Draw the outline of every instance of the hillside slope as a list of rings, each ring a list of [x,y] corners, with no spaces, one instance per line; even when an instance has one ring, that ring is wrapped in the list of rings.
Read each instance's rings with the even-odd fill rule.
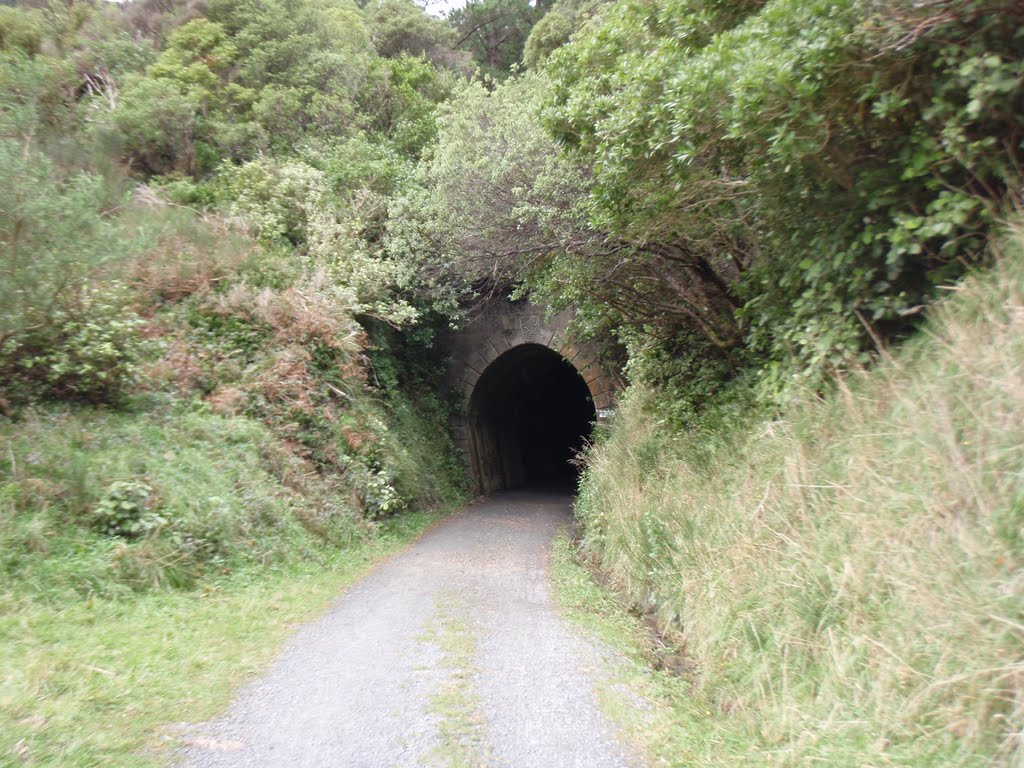
[[[577,508],[584,527],[583,549],[625,595],[682,648],[689,691],[678,703],[681,728],[668,748],[680,765],[867,765],[944,766],[1019,765],[1024,753],[1020,737],[1024,719],[1024,430],[1024,232],[1018,227],[1005,239],[996,269],[971,278],[936,308],[924,333],[868,372],[848,375],[824,398],[809,396],[776,418],[723,419],[696,432],[676,433],[660,424],[652,392],[632,390],[607,440],[592,449]]]

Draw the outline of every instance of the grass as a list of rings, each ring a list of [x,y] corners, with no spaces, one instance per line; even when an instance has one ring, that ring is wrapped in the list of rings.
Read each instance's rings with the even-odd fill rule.
[[[422,513],[404,518],[368,543],[332,553],[326,561],[289,564],[268,572],[243,572],[196,592],[154,592],[126,600],[96,598],[75,602],[55,611],[50,605],[8,595],[3,597],[0,628],[0,765],[77,766],[157,766],[167,764],[176,741],[169,724],[207,720],[225,707],[235,687],[261,670],[273,657],[296,624],[316,617],[338,593],[383,557],[400,549],[436,518]]]
[[[637,391],[627,399],[610,438],[593,450],[576,509],[584,527],[583,553],[608,576],[610,585],[686,654],[684,686],[669,697],[679,727],[668,759],[679,765],[852,766],[1015,766],[1024,761],[1024,336],[1024,233],[1007,236],[998,268],[964,283],[933,315],[925,333],[871,370],[846,376],[827,398],[811,397],[779,418],[750,425],[724,424],[695,443],[651,425],[648,394]]]
[[[653,635],[650,627],[641,617],[629,612],[617,595],[597,582],[592,573],[578,558],[578,551],[564,531],[553,540],[550,564],[553,596],[560,613],[618,653],[619,662],[609,667],[608,675],[596,678],[595,687],[602,710],[608,714],[624,739],[640,752],[651,766],[686,765],[679,761],[686,741],[699,736],[703,724],[711,714],[694,706],[690,698],[688,681],[665,667],[661,660],[664,649]]]
[[[474,661],[477,652],[478,640],[477,633],[460,614],[466,608],[457,594],[447,593],[438,596],[436,615],[421,639],[436,645],[442,655],[440,666],[449,674],[430,701],[429,710],[438,720],[438,745],[427,757],[428,763],[453,768],[477,768],[487,764],[479,700],[473,686],[476,669]]]
[[[127,412],[63,407],[36,410],[0,427],[0,765],[77,766],[159,766],[173,757],[174,733],[168,723],[206,720],[225,707],[235,686],[258,672],[272,658],[295,623],[311,619],[374,562],[404,546],[437,516],[411,512],[384,522],[365,521],[355,510],[338,478],[321,476],[264,426],[247,417],[215,415],[202,406],[170,401]],[[96,512],[117,482],[149,488],[148,502],[130,514],[156,522],[142,534],[110,535],[96,525]]]
[[[327,545],[348,545],[372,535],[373,527],[360,520],[304,462],[293,455],[261,425],[247,418],[217,416],[201,408],[176,405],[129,413],[65,408],[37,411],[0,427],[0,578],[19,593],[57,604],[80,598],[125,596],[145,590],[187,587],[240,568],[314,556]],[[134,517],[155,522],[147,536],[109,536],[97,529],[96,511],[117,481],[147,488],[150,495],[145,506],[129,511]]]

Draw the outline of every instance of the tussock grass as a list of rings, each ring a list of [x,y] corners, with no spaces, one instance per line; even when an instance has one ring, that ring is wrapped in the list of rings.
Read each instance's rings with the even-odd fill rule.
[[[936,309],[925,332],[870,371],[847,375],[827,399],[810,397],[776,420],[724,425],[699,438],[664,433],[652,424],[650,394],[635,390],[625,402],[610,439],[593,449],[577,508],[585,527],[584,551],[609,575],[614,585],[680,644],[694,665],[687,701],[677,701],[689,729],[676,735],[671,748],[680,764],[822,765],[1006,766],[1024,763],[1024,247],[1024,231],[1006,236],[998,265],[991,273],[967,281]]]

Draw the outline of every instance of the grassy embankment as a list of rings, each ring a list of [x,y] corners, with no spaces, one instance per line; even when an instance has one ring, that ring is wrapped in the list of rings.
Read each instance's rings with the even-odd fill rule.
[[[593,450],[577,507],[584,528],[583,551],[607,576],[610,584],[683,651],[675,663],[681,678],[659,673],[632,676],[660,706],[642,718],[649,748],[667,765],[1018,766],[1024,758],[1024,383],[1024,234],[1019,229],[1004,241],[1000,261],[992,273],[969,279],[935,309],[925,331],[868,372],[847,375],[825,399],[810,397],[779,418],[718,425],[700,434],[672,434],[657,424],[650,393],[631,392],[608,439]],[[625,647],[637,648],[637,628],[610,612],[599,591],[561,562],[562,599]]]
[[[448,508],[460,499],[458,467],[443,425],[444,405],[418,390],[412,395],[399,385],[405,362],[383,343],[372,344],[348,311],[298,269],[294,254],[263,249],[217,220],[152,204],[143,216],[152,230],[138,256],[108,267],[95,278],[104,296],[122,290],[139,320],[127,330],[147,340],[122,396],[100,409],[40,397],[0,419],[0,765],[162,765],[170,756],[174,733],[161,725],[206,719],[226,705],[232,689],[269,660],[295,622],[311,618],[374,561],[402,546],[434,518],[426,510]],[[128,207],[123,232],[133,232],[136,210]]]
[[[234,687],[260,669],[272,656],[295,623],[311,618],[373,562],[401,547],[435,518],[425,513],[407,513],[382,524],[339,513],[327,520],[316,477],[304,477],[305,493],[296,492],[288,474],[304,468],[265,427],[249,419],[183,408],[135,413],[72,410],[44,411],[0,428],[4,473],[0,491],[0,542],[3,551],[0,608],[0,765],[161,765],[170,757],[176,733],[165,724],[206,719],[225,706]],[[159,514],[175,523],[137,538],[109,536],[84,523],[110,479],[141,476],[160,493]],[[194,548],[216,548],[199,556]]]

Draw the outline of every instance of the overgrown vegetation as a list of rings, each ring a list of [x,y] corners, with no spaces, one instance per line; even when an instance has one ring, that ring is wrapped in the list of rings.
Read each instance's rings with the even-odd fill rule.
[[[1014,5],[958,0],[912,5],[899,2],[721,2],[629,0],[604,6],[556,6],[580,25],[533,75],[483,93],[470,86],[454,101],[434,151],[422,165],[423,191],[398,224],[413,232],[394,247],[437,254],[434,263],[475,287],[483,276],[498,285],[516,284],[556,305],[576,307],[582,330],[618,337],[641,369],[650,355],[674,354],[681,341],[709,367],[752,372],[766,402],[783,401],[793,379],[818,385],[834,371],[865,362],[878,345],[906,336],[937,289],[984,259],[986,233],[1000,213],[1021,200],[1022,70],[1021,15]],[[660,384],[674,374],[666,370],[651,382]]]
[[[370,39],[372,16],[350,3],[109,4],[84,2],[0,10],[0,565],[0,656],[0,760],[55,765],[162,764],[175,735],[156,731],[169,720],[212,714],[237,683],[271,655],[288,622],[308,615],[367,565],[423,526],[425,510],[450,506],[461,498],[461,468],[446,434],[447,405],[432,388],[443,364],[433,342],[445,320],[409,289],[410,270],[382,255],[379,242],[386,198],[433,136],[433,111],[455,73],[401,47],[380,55]],[[409,330],[399,344],[392,328]]]
[[[1023,615],[1021,590],[1024,454],[1020,415],[1024,394],[1024,232],[1016,230],[992,273],[969,281],[934,311],[924,334],[868,372],[849,374],[828,397],[809,396],[774,419],[730,419],[693,435],[674,433],[654,418],[650,393],[637,389],[624,405],[610,439],[593,449],[576,508],[586,528],[583,549],[629,599],[685,651],[687,666],[686,710],[712,713],[700,720],[699,733],[678,739],[679,761],[701,764],[829,765],[878,764],[913,766],[1016,765],[1021,760]]]
[[[709,739],[684,746],[694,760],[753,759],[857,763],[866,755],[908,765],[1013,761],[1019,627],[1012,605],[1019,573],[1014,314],[1018,261],[993,257],[992,232],[1021,202],[1024,129],[1024,23],[1018,4],[996,0],[554,0],[475,0],[441,20],[407,0],[131,0],[32,0],[0,9],[0,530],[5,600],[36,618],[69,605],[126,611],[184,589],[200,595],[243,575],[359,552],[399,515],[457,499],[461,470],[447,437],[438,338],[479,297],[505,292],[575,309],[577,334],[602,341],[631,384],[618,422],[593,451],[580,502],[589,552],[692,653],[694,700],[717,716]],[[997,265],[1002,282],[964,292],[922,340],[914,338],[932,300],[975,267]],[[34,714],[5,715],[23,734]]]

